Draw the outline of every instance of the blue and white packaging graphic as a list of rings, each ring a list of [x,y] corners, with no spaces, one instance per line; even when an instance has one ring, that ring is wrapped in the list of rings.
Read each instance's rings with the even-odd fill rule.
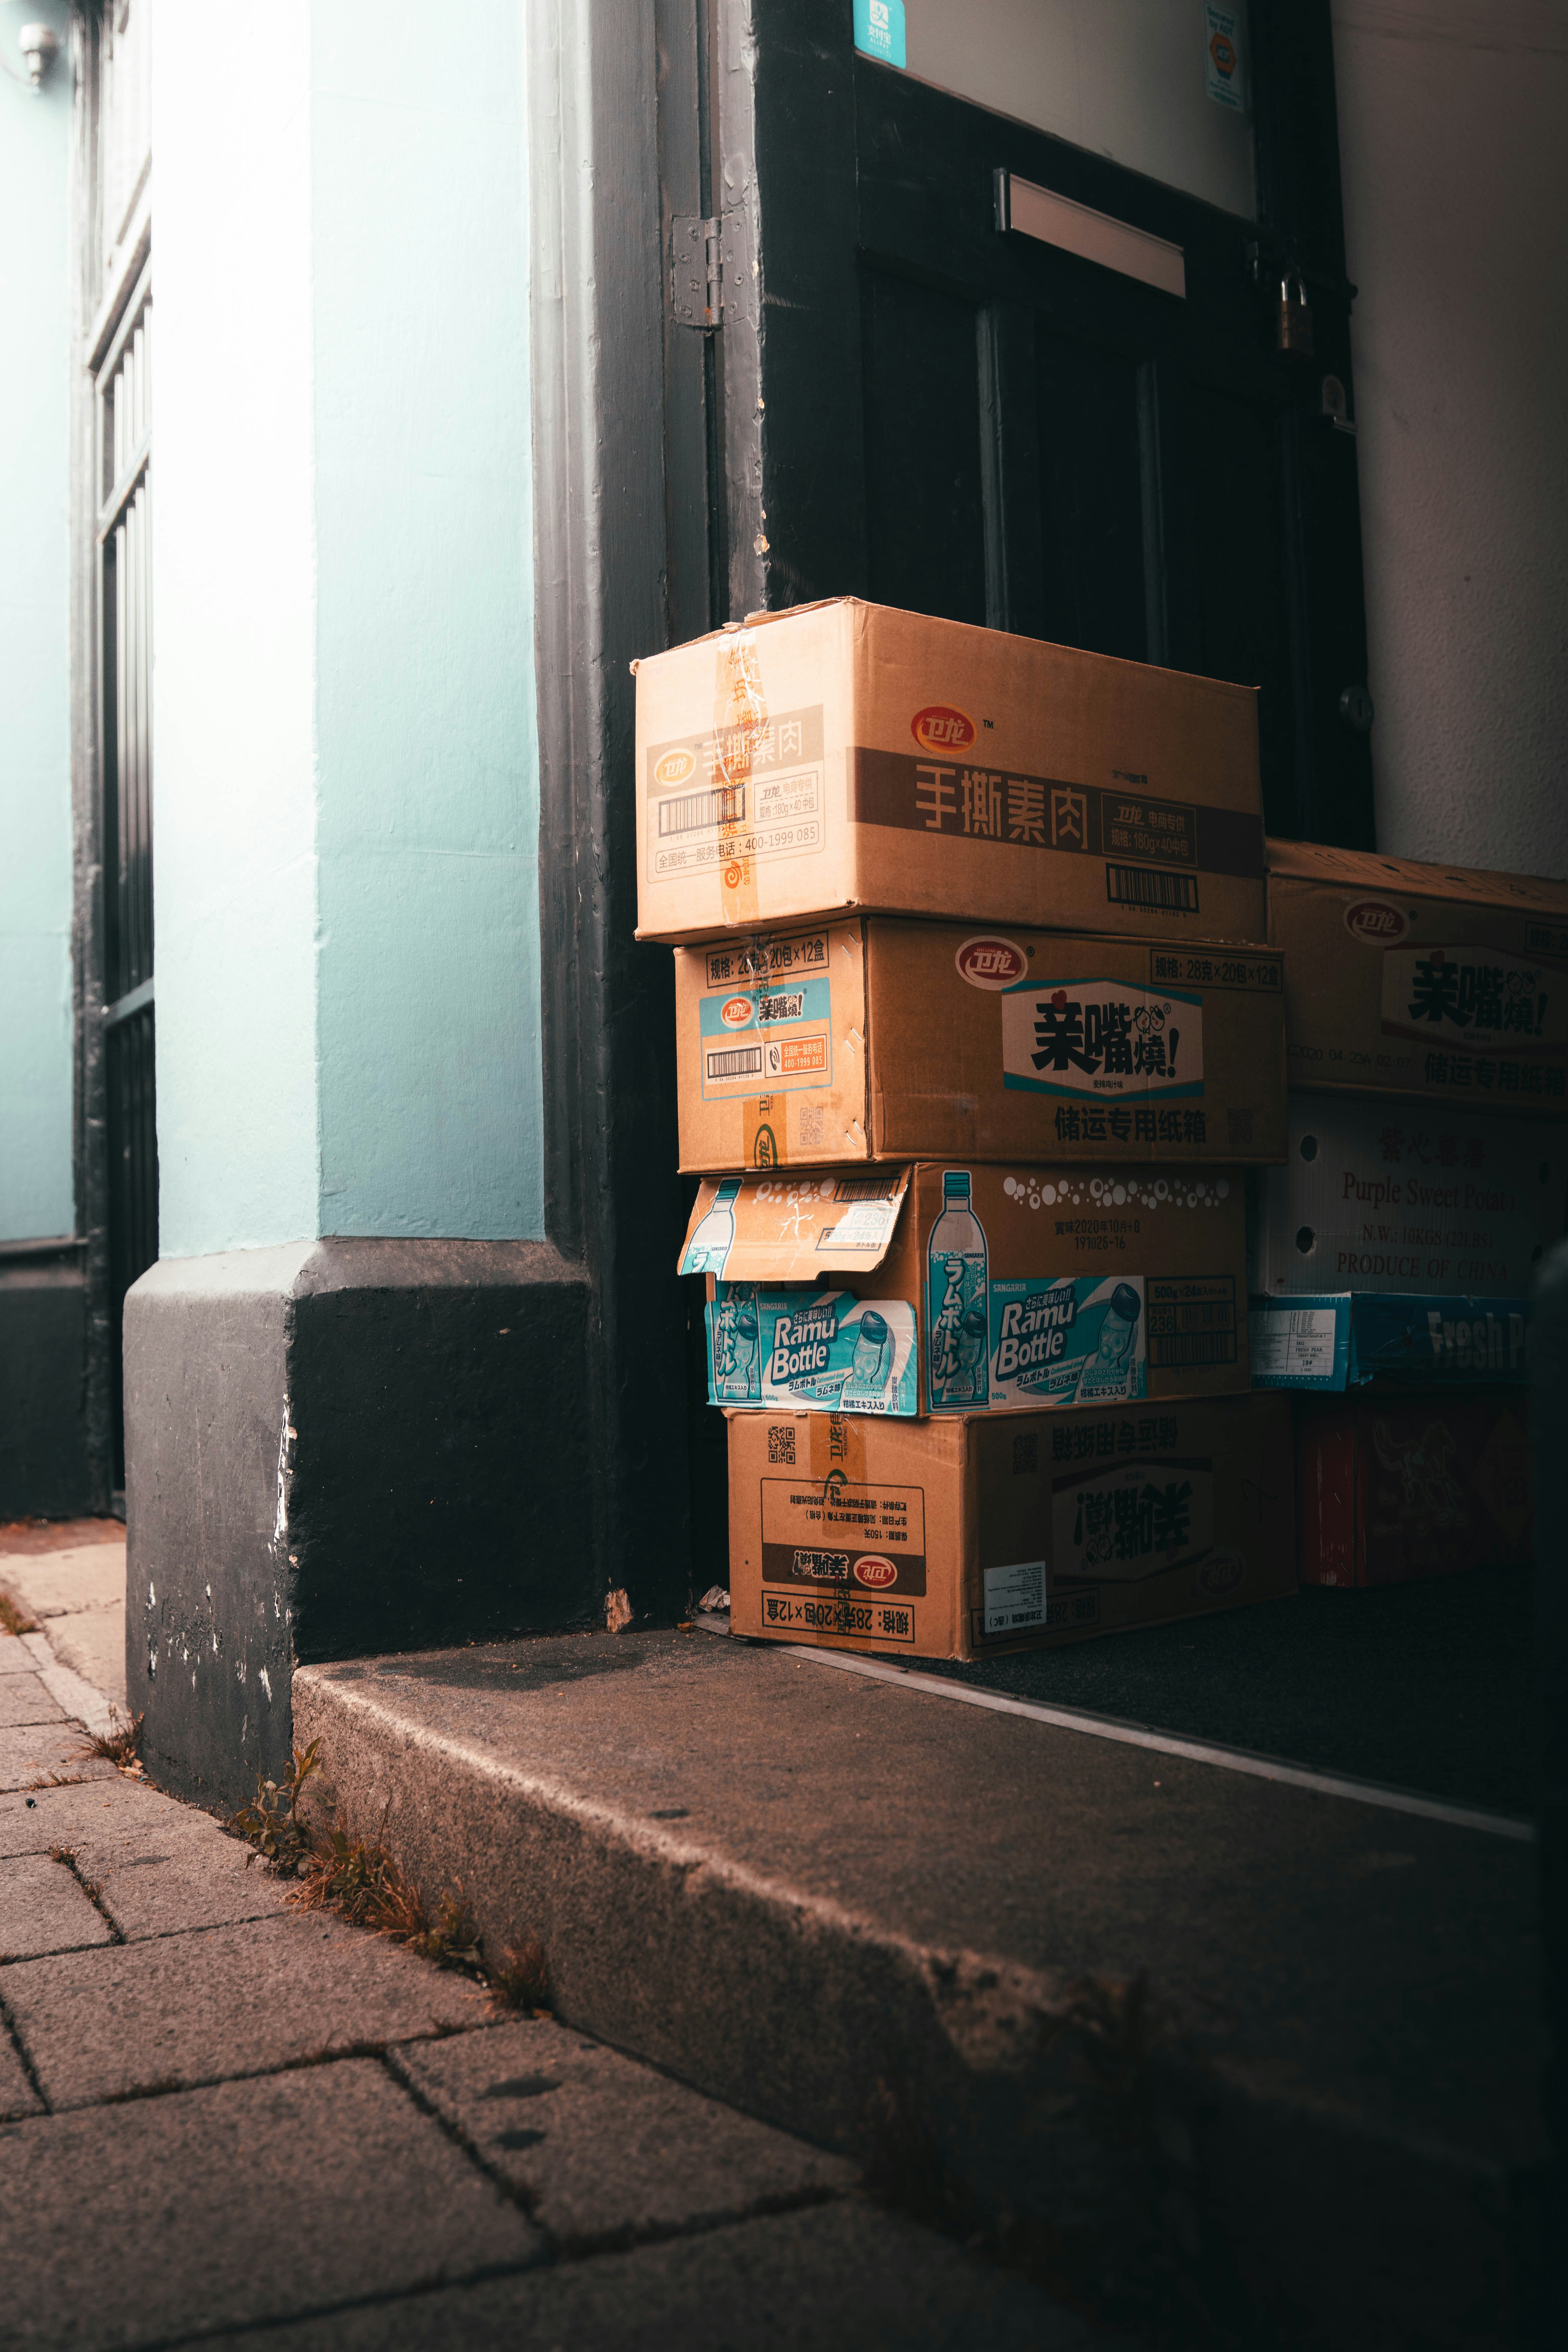
[[[900,69],[907,68],[905,0],[854,0],[853,21],[855,48],[863,54]]]
[[[907,1301],[859,1299],[844,1291],[823,1292],[721,1282],[706,1311],[711,1402],[723,1406],[914,1417],[918,1410],[915,1312]]]
[[[713,1201],[687,1244],[679,1268],[680,1275],[721,1274],[735,1240],[733,1202],[742,1190],[740,1178],[726,1178],[719,1185]]]
[[[1003,991],[1002,1019],[1004,1084],[1009,1089],[1142,1105],[1204,1096],[1202,994],[1169,988],[1155,989],[1109,978],[1026,979]]]
[[[1522,1384],[1528,1378],[1527,1346],[1531,1304],[1527,1298],[1345,1292],[1254,1299],[1249,1316],[1252,1387],[1342,1392],[1380,1378],[1420,1385]]]
[[[1147,1325],[1143,1277],[1121,1276],[1101,1280],[1091,1277],[994,1279],[990,1286],[990,1402],[996,1407],[1064,1407],[1138,1400],[1147,1395]]]

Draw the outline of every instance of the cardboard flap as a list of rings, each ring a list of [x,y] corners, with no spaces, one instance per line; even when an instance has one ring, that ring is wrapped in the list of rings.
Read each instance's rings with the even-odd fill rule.
[[[817,1283],[826,1275],[866,1274],[881,1264],[892,1243],[910,1178],[909,1167],[872,1171],[752,1171],[742,1176],[707,1177],[700,1189],[678,1265],[679,1274],[711,1274],[729,1282]]]
[[[1379,892],[1533,909],[1568,922],[1568,883],[1534,877],[1446,866],[1269,837],[1265,845],[1269,876],[1312,881]]]

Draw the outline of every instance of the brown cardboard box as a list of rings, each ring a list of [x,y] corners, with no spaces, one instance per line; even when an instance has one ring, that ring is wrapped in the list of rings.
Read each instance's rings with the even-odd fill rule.
[[[932,1164],[871,1173],[706,1178],[693,1210],[679,1271],[714,1276],[717,1303],[757,1304],[779,1284],[803,1284],[802,1308],[832,1286],[879,1307],[894,1346],[919,1373],[897,1402],[866,1393],[855,1412],[974,1414],[1221,1393],[1248,1388],[1245,1189],[1240,1174]],[[774,1412],[782,1401],[821,1405],[833,1347],[827,1335],[808,1334],[809,1348],[783,1347],[781,1378],[770,1378],[776,1328],[760,1334],[744,1389],[724,1387],[723,1401]]]
[[[1265,910],[1255,690],[842,598],[766,615],[643,661],[637,667],[637,805],[640,938],[692,941],[864,909],[1131,934],[1260,940]]]
[[[1431,1105],[1555,1117],[1568,1108],[1568,883],[1430,865],[1290,842],[1269,840],[1269,940],[1285,956],[1288,1067],[1290,1086],[1418,1097]]]
[[[1363,1293],[1526,1297],[1542,1256],[1563,1234],[1568,1201],[1568,1124],[1531,1124],[1453,1107],[1302,1091],[1289,1097],[1289,1157],[1258,1179],[1249,1243],[1250,1289],[1256,1294]]]
[[[855,1650],[963,1659],[1061,1643],[1295,1592],[1290,1400],[1258,1394],[1112,1413],[1033,1414],[1004,1423],[980,1416],[911,1423],[821,1414],[729,1416],[731,1629],[735,1633]]]
[[[691,1171],[952,1155],[972,1160],[1228,1163],[1279,1160],[1286,1148],[1282,958],[1268,950],[1086,937],[1016,927],[1006,931],[865,917],[770,937],[675,950],[681,1167]]]

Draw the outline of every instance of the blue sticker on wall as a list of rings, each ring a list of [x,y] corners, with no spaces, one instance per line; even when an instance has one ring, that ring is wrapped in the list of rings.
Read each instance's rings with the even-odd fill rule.
[[[905,0],[854,0],[854,44],[858,52],[902,69],[906,65]]]

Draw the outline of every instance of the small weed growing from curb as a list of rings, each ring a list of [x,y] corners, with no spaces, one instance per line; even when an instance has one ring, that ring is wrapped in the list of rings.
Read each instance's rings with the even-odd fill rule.
[[[403,1944],[425,1958],[473,1976],[500,2008],[545,2013],[547,1977],[542,1946],[531,1936],[521,1948],[507,1948],[500,1966],[486,1962],[479,1932],[460,1882],[442,1892],[433,1920],[422,1896],[383,1843],[340,1826],[332,1811],[317,1824],[300,1815],[299,1800],[310,1779],[321,1769],[318,1741],[295,1753],[280,1784],[258,1776],[257,1801],[228,1818],[227,1830],[249,1842],[276,1874],[299,1881],[292,1901],[305,1910],[331,1910],[350,1924]]]
[[[544,1950],[537,1937],[528,1937],[521,1946],[505,1948],[500,1966],[489,1969],[488,1976],[494,2006],[509,2011],[547,2013],[549,2006],[548,1973]]]
[[[309,1825],[299,1817],[300,1799],[310,1779],[320,1769],[319,1739],[302,1750],[296,1747],[281,1784],[258,1774],[256,1801],[231,1815],[227,1827],[252,1844],[258,1853],[281,1874],[293,1874],[312,1852]]]
[[[137,1778],[144,1777],[139,1753],[144,1717],[141,1713],[128,1716],[110,1705],[110,1728],[107,1732],[89,1733],[78,1751],[84,1757],[97,1757],[111,1762],[121,1771]]]
[[[63,1845],[55,1845],[48,1850],[50,1860],[66,1867],[71,1872],[90,1901],[97,1905],[101,1895],[101,1889],[98,1882],[88,1879],[82,1875],[75,1849]]]
[[[37,1624],[24,1612],[5,1591],[0,1590],[0,1631],[16,1637],[37,1632]]]

